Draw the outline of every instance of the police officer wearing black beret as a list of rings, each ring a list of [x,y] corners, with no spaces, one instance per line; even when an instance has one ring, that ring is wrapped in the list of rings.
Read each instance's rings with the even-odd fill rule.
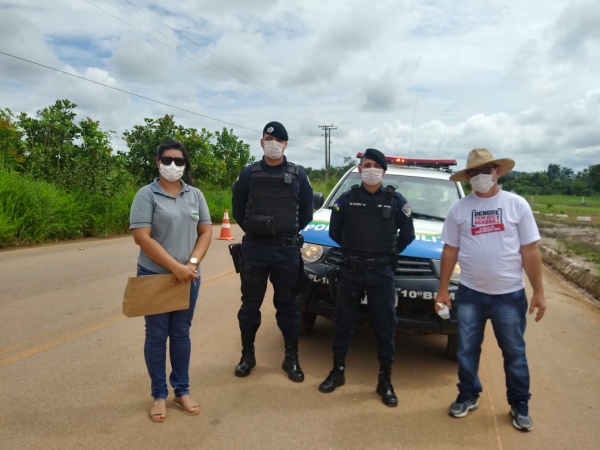
[[[342,247],[344,257],[342,266],[339,271],[334,340],[333,344],[334,366],[328,377],[318,386],[321,392],[328,393],[345,384],[345,360],[354,326],[358,317],[361,300],[366,290],[369,311],[375,332],[380,369],[376,391],[382,398],[383,403],[388,406],[397,406],[398,401],[391,383],[391,369],[395,353],[395,336],[397,321],[395,306],[396,293],[395,280],[395,270],[398,256],[415,238],[410,207],[403,196],[395,192],[393,186],[383,187],[383,177],[387,169],[387,162],[382,152],[374,149],[367,149],[358,168],[363,184],[353,186],[351,190],[342,194],[333,206],[330,223],[329,236]]]
[[[298,232],[313,220],[313,192],[306,172],[300,167],[288,161],[284,155],[288,140],[287,131],[281,123],[273,121],[264,127],[261,143],[264,153],[262,160],[242,169],[233,187],[232,210],[233,216],[245,233],[241,248],[241,278],[242,304],[238,314],[242,343],[242,357],[235,370],[235,376],[246,377],[256,364],[254,344],[256,333],[261,323],[260,309],[266,290],[268,277],[273,285],[277,324],[283,334],[285,346],[285,356],[282,367],[290,379],[297,382],[304,381],[304,375],[298,361],[299,311],[298,298],[303,271],[300,249],[302,242]]]

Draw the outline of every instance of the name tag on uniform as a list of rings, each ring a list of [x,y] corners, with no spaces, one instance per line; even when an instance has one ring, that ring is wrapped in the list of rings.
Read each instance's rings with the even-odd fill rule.
[[[199,212],[194,210],[191,211],[191,216],[194,220],[199,221]]]

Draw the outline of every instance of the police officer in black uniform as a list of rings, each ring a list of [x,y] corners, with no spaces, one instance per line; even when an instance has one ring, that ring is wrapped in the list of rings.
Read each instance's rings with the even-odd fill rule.
[[[282,367],[292,381],[303,382],[304,376],[298,360],[299,313],[298,298],[301,280],[304,275],[300,251],[302,242],[299,231],[312,221],[313,214],[313,192],[306,172],[300,167],[288,161],[283,154],[287,146],[288,136],[286,129],[281,123],[273,121],[264,127],[261,143],[264,153],[262,160],[242,169],[233,187],[233,216],[245,233],[241,248],[241,278],[242,304],[238,314],[242,340],[242,357],[235,370],[235,376],[242,377],[248,376],[256,363],[254,342],[256,333],[261,323],[260,309],[266,290],[268,277],[273,285],[277,324],[283,334],[285,345],[285,357]]]
[[[403,196],[395,192],[391,185],[383,189],[382,182],[387,166],[385,156],[378,150],[366,149],[358,169],[361,174],[362,184],[353,186],[351,190],[342,194],[333,206],[328,235],[342,247],[344,257],[342,266],[339,270],[334,341],[333,345],[334,365],[329,375],[319,386],[320,392],[328,393],[345,384],[345,360],[354,326],[358,317],[361,300],[366,290],[368,304],[376,337],[378,358],[380,363],[377,392],[387,406],[397,406],[398,401],[391,383],[391,369],[395,352],[395,335],[397,323],[395,308],[396,291],[395,284],[395,269],[399,252],[403,251],[415,238],[410,207]]]

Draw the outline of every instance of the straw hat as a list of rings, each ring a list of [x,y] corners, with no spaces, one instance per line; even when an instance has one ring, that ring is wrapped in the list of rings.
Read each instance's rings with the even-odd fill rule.
[[[465,169],[457,172],[450,176],[450,181],[468,181],[466,177],[466,172],[469,170],[491,164],[498,165],[501,169],[501,175],[504,175],[511,171],[515,165],[515,161],[509,158],[495,159],[490,151],[483,148],[477,148],[469,152],[467,160],[467,165]]]

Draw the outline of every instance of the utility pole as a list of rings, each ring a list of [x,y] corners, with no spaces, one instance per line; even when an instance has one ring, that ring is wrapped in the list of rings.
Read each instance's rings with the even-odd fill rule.
[[[331,138],[331,130],[337,129],[337,127],[334,127],[332,123],[332,125],[321,125],[317,127],[324,129],[325,135],[325,170],[326,180],[329,179],[330,174],[330,170]]]

